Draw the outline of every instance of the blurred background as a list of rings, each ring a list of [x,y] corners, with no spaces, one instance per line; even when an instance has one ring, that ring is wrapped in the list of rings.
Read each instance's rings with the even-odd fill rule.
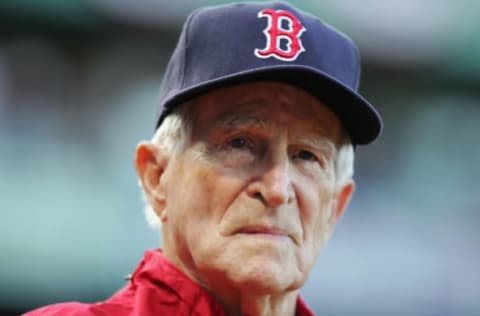
[[[158,234],[147,227],[142,214],[142,204],[133,165],[135,143],[152,135],[158,90],[163,71],[187,13],[196,7],[229,1],[105,0],[1,0],[0,5],[0,315],[15,315],[37,306],[65,300],[94,301],[104,299],[124,284],[123,276],[133,270],[146,248],[158,247]],[[378,107],[384,118],[385,128],[382,138],[371,146],[357,149],[356,176],[358,187],[350,208],[341,221],[331,242],[321,254],[310,279],[303,289],[303,294],[318,315],[426,315],[431,316],[480,315],[480,145],[480,2],[476,0],[303,0],[292,3],[319,16],[351,36],[360,48],[363,59],[362,93]]]

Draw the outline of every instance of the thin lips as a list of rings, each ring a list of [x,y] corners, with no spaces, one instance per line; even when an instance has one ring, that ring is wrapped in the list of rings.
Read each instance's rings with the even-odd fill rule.
[[[248,227],[243,227],[237,231],[236,232],[236,233],[245,234],[266,234],[280,236],[285,236],[289,237],[293,239],[291,235],[284,230],[277,228],[273,227],[257,226],[246,226]]]

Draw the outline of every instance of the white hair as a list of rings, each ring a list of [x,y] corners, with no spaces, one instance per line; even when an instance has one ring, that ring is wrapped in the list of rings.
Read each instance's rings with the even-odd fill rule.
[[[192,111],[189,111],[192,102],[188,102],[176,107],[174,111],[166,117],[151,139],[151,143],[156,144],[169,155],[181,153],[186,148],[192,137],[193,125]],[[354,149],[348,134],[345,130],[341,136],[334,162],[334,169],[337,187],[344,184],[352,179],[354,170]],[[146,197],[143,187],[142,192],[144,204],[144,215],[150,227],[157,228],[161,228],[161,220],[151,205]]]
[[[162,123],[156,131],[150,142],[160,147],[166,154],[170,156],[176,153],[181,153],[186,147],[188,142],[191,138],[192,132],[192,115],[189,110],[192,102],[190,101],[177,106],[168,116],[166,116]],[[146,220],[150,227],[155,228],[161,227],[161,222],[159,217],[149,202],[141,182],[139,180],[139,184],[142,190],[142,199],[144,203],[144,213]]]
[[[336,182],[337,187],[342,186],[353,178],[354,172],[354,149],[350,137],[344,128],[343,130],[339,144],[337,146],[337,151],[334,162],[334,167]]]

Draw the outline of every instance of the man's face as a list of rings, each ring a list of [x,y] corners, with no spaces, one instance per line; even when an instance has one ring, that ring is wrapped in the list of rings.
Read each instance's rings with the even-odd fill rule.
[[[199,98],[193,107],[193,138],[183,153],[169,158],[161,177],[159,187],[165,197],[163,224],[164,253],[191,277],[214,292],[247,290],[258,293],[282,292],[299,288],[304,282],[315,261],[320,248],[328,238],[343,207],[338,206],[339,193],[347,186],[338,187],[335,178],[334,161],[341,135],[341,125],[337,117],[326,107],[305,91],[286,84],[265,82],[244,84],[217,90]],[[349,183],[347,201],[353,185]]]

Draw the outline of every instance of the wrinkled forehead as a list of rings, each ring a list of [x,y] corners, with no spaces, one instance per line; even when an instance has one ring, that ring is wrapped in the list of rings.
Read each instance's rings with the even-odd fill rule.
[[[331,138],[336,144],[342,133],[342,126],[340,120],[327,106],[304,90],[286,83],[268,82],[255,82],[235,85],[215,90],[197,98],[193,105],[193,115],[196,129],[208,128],[215,125],[238,124],[280,125],[285,128],[295,127],[301,130],[321,136]]]

